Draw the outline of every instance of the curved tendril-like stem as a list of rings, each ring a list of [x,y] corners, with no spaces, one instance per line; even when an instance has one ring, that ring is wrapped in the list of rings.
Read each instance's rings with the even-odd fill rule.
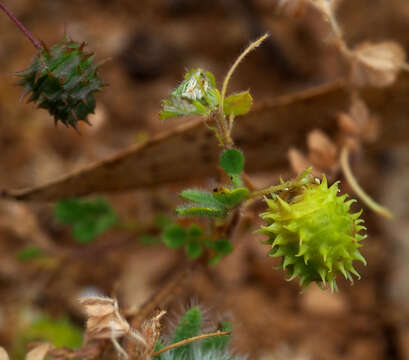
[[[14,15],[0,0],[0,7],[17,26],[31,42],[36,49],[41,50],[42,46],[39,40],[34,37],[25,27]]]
[[[167,346],[153,353],[152,352],[152,357],[156,357],[162,353],[167,351],[181,346],[196,341],[212,337],[226,335],[230,335],[232,331],[218,331],[216,332],[204,334],[198,336],[183,340],[173,344]]]
[[[342,169],[345,177],[352,189],[359,198],[371,209],[378,214],[387,218],[393,218],[393,214],[387,209],[379,204],[375,201],[367,194],[365,192],[358,183],[352,172],[349,162],[349,150],[347,147],[343,147],[341,152],[341,156],[340,160]]]
[[[266,34],[261,37],[255,41],[250,44],[240,55],[229,70],[224,80],[222,88],[220,101],[219,106],[219,111],[222,115],[223,113],[223,106],[228,84],[234,72],[243,59],[252,51],[260,45],[260,44],[270,35]]]

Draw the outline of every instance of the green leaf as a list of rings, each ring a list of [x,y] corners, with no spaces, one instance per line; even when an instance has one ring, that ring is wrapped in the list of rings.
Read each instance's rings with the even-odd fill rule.
[[[225,188],[219,189],[217,192],[213,193],[214,198],[224,205],[225,207],[230,208],[234,207],[238,204],[249,194],[249,190],[247,188],[241,187],[242,188],[237,188],[232,190]]]
[[[218,217],[224,217],[227,215],[226,210],[218,208],[204,207],[179,207],[175,210],[177,215],[186,216],[199,216]]]
[[[187,240],[187,234],[186,230],[182,227],[178,225],[175,224],[170,226],[166,228],[162,235],[162,238],[164,242],[168,247],[173,249],[178,248],[184,245]]]
[[[215,199],[212,193],[206,191],[202,191],[197,189],[188,189],[181,192],[180,195],[183,198],[194,202],[204,207],[209,207],[222,209],[222,207],[220,203]]]
[[[244,91],[246,92],[242,92],[228,96],[224,101],[223,109],[225,114],[228,115],[232,114],[236,116],[239,115],[243,115],[249,112],[251,108],[253,101],[252,97],[248,91]]]
[[[206,114],[206,107],[201,104],[171,95],[168,99],[162,102],[163,109],[160,113],[160,119],[163,120],[173,117],[193,115],[202,115]]]
[[[29,246],[25,248],[18,252],[17,257],[18,260],[21,261],[27,261],[41,257],[44,255],[42,250],[40,248],[33,246]]]
[[[221,155],[219,159],[219,163],[222,168],[226,171],[226,173],[233,175],[238,175],[243,171],[244,167],[244,158],[243,154],[239,151],[235,149],[226,149]]]
[[[210,72],[205,72],[200,69],[193,69],[188,72],[180,85],[171,94],[168,99],[162,102],[163,109],[160,115],[160,119],[166,119],[172,117],[188,115],[204,115],[208,114],[213,110],[217,108],[220,98],[220,94],[216,87],[214,76]]]
[[[56,220],[63,224],[67,224],[72,226],[73,235],[78,242],[85,243],[93,241],[96,237],[98,235],[104,232],[118,223],[118,216],[111,206],[104,200],[100,198],[97,198],[93,200],[86,200],[74,198],[70,199],[64,199],[57,202],[55,206],[54,213]]]
[[[203,249],[200,240],[196,239],[190,239],[185,245],[185,249],[187,256],[191,259],[195,259],[201,256],[203,252]]]
[[[218,253],[224,255],[226,255],[232,252],[233,251],[233,247],[229,240],[227,239],[219,239],[215,241],[210,243],[209,247],[210,247]]]
[[[201,227],[195,224],[191,224],[189,228],[188,229],[188,237],[191,238],[198,238],[202,236],[203,235],[203,231]]]

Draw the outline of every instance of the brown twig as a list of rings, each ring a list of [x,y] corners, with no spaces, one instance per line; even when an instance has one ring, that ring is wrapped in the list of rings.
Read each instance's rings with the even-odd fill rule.
[[[26,28],[14,15],[0,0],[0,7],[17,26],[31,42],[36,49],[41,50],[42,46],[39,40],[34,37]]]
[[[226,335],[230,335],[232,331],[218,331],[213,333],[203,334],[198,336],[183,340],[173,344],[167,346],[153,353],[152,352],[152,357],[155,357],[169,350],[188,344],[192,342],[212,337]]]

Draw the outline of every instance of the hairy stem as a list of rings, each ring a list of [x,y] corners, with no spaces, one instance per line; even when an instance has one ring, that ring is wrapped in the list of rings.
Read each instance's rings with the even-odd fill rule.
[[[292,180],[278,185],[274,185],[267,188],[255,191],[249,194],[248,199],[252,199],[266,195],[280,191],[289,189],[295,186],[299,183],[298,179],[294,180]]]
[[[229,70],[224,80],[222,88],[221,97],[219,105],[219,112],[223,114],[223,106],[228,84],[234,72],[238,66],[247,55],[261,44],[268,36],[268,34],[266,34],[261,37],[255,41],[250,44],[240,55]]]
[[[31,42],[35,48],[41,50],[42,46],[39,40],[34,37],[25,27],[13,14],[0,0],[0,7],[17,26]]]
[[[232,129],[233,119],[232,117],[229,122],[228,122],[223,111],[224,101],[226,94],[227,88],[231,78],[234,72],[238,66],[247,55],[261,44],[268,36],[268,34],[266,34],[261,37],[255,41],[250,44],[239,56],[229,70],[224,80],[222,87],[221,95],[219,105],[219,116],[217,120],[220,124],[224,133],[222,137],[226,142],[225,146],[229,147],[233,145],[230,134]]]
[[[190,343],[196,341],[212,337],[226,335],[230,335],[232,331],[218,331],[213,333],[203,334],[198,336],[183,340],[173,344],[167,346],[153,353],[152,352],[152,357],[158,356],[159,355],[164,352]]]
[[[367,194],[365,192],[358,183],[352,172],[349,162],[349,150],[347,147],[343,147],[341,154],[341,166],[346,179],[357,196],[371,209],[378,214],[387,218],[392,218],[393,216],[391,212],[387,209],[379,204],[374,200]]]

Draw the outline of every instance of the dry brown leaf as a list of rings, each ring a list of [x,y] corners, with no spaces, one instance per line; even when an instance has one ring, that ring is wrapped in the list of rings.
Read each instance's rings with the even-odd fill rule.
[[[378,139],[379,133],[379,121],[377,117],[371,114],[365,102],[356,95],[352,99],[351,105],[348,113],[340,113],[337,117],[338,126],[341,131],[342,135],[353,138],[357,141],[363,140],[367,142],[373,142]]]
[[[354,49],[352,53],[352,61],[351,82],[358,86],[368,86],[383,87],[392,85],[395,81],[399,72],[405,64],[406,56],[404,49],[398,43],[390,41],[383,42],[374,44],[369,42],[361,44]]]
[[[126,320],[120,315],[117,300],[104,297],[100,297],[94,296],[80,299],[80,303],[83,307],[88,317],[87,324],[86,335],[88,340],[97,339],[114,339],[122,337],[130,333],[130,326]]]
[[[342,133],[347,134],[345,135],[359,136],[360,132],[358,125],[352,118],[349,114],[345,113],[341,113],[337,115],[337,120],[338,126]]]
[[[306,169],[307,168],[311,166],[311,162],[309,160],[303,153],[298,150],[294,148],[290,148],[288,152],[288,156],[290,164],[291,167],[295,174],[296,173],[300,173]]]
[[[137,354],[136,358],[139,360],[149,360],[152,358],[151,356],[154,351],[156,345],[160,335],[161,325],[160,321],[162,317],[166,314],[166,311],[158,311],[157,314],[143,324],[141,332],[146,342],[146,345],[137,349]]]
[[[9,357],[7,352],[4,348],[0,346],[0,360],[9,360]]]
[[[2,195],[16,199],[35,201],[52,201],[66,197],[79,196],[95,193],[118,191],[147,187],[178,181],[183,181],[217,175],[217,159],[220,151],[212,133],[204,127],[200,120],[194,120],[178,127],[171,131],[156,136],[144,144],[129,149],[111,158],[87,167],[44,185],[25,190],[4,191]],[[304,147],[306,134],[312,129],[319,128],[332,138],[336,129],[336,113],[347,112],[350,105],[348,88],[345,84],[338,82],[280,97],[255,105],[253,110],[247,115],[237,119],[233,135],[237,145],[246,153],[246,169],[248,173],[280,168],[287,166],[286,155],[290,146]],[[372,146],[379,148],[409,142],[409,125],[406,112],[409,96],[409,75],[404,72],[393,86],[386,88],[369,88],[361,90],[363,98],[372,112],[380,116],[383,122],[382,135]]]
[[[337,162],[337,147],[328,136],[319,129],[315,129],[308,134],[307,138],[307,142],[309,150],[309,158],[312,163],[319,168],[324,169],[332,168]]]
[[[25,360],[44,360],[49,351],[52,349],[52,345],[48,343],[43,343],[30,350],[26,355]]]
[[[80,303],[84,308],[85,312],[88,317],[102,317],[109,314],[113,313],[115,309],[115,302],[112,298],[96,297],[88,297],[86,298],[80,299]]]

